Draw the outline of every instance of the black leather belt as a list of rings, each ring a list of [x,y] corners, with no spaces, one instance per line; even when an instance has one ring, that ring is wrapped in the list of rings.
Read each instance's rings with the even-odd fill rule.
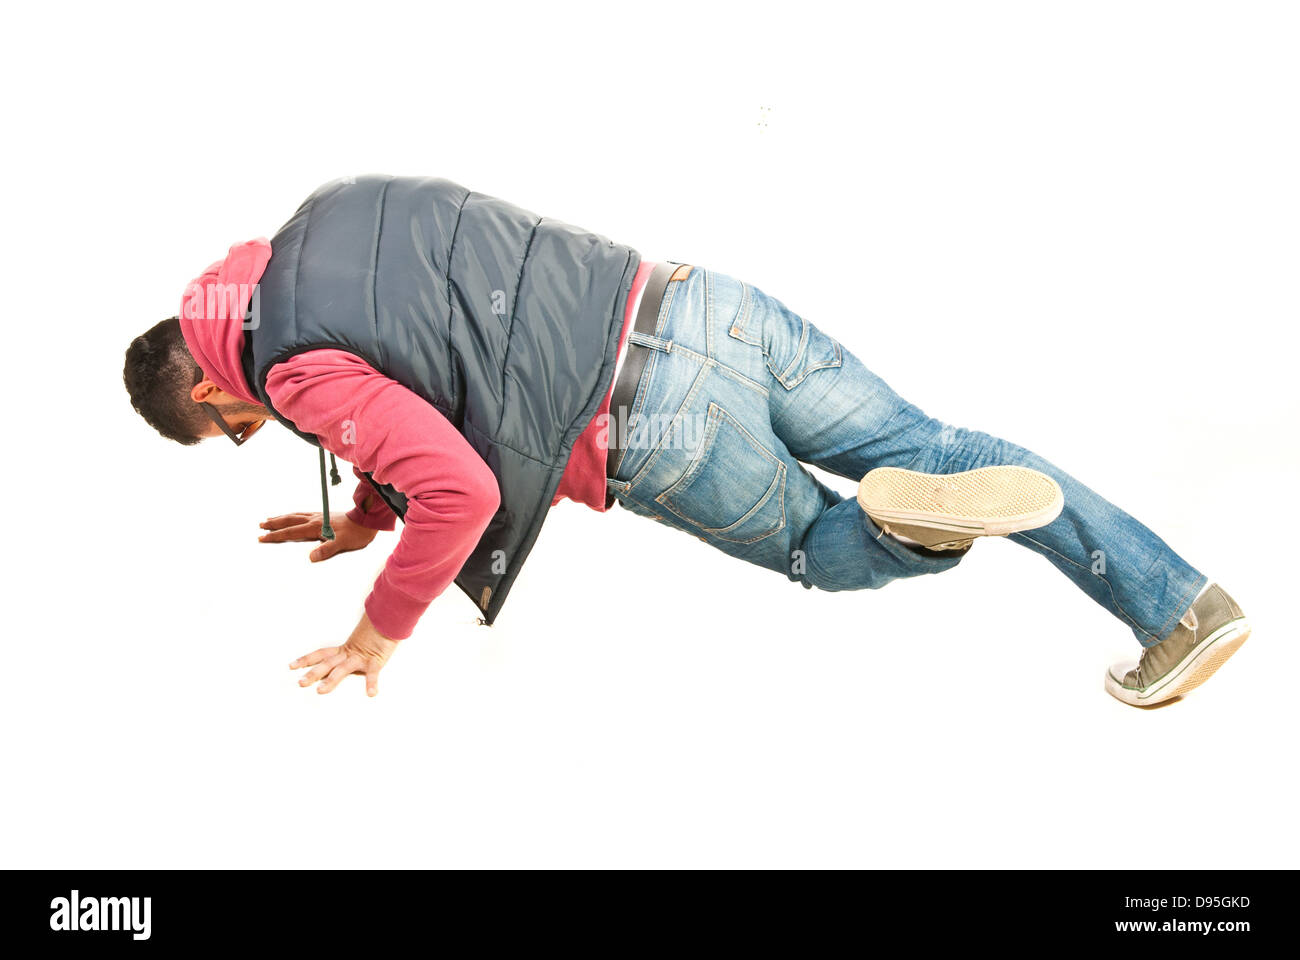
[[[622,444],[625,439],[624,417],[630,413],[641,375],[653,349],[628,340],[622,366],[611,395],[606,475],[614,479],[624,452]],[[669,261],[656,264],[646,283],[632,330],[648,335],[653,335],[663,297],[670,282],[686,280],[693,266]],[[612,503],[614,498],[611,491],[607,496],[607,509]]]

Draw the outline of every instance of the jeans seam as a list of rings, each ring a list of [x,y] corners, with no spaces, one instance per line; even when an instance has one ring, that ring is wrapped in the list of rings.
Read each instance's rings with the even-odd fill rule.
[[[712,283],[709,271],[705,270],[703,275],[705,310],[705,353],[712,358],[715,352],[713,338],[714,311]]]
[[[766,400],[770,395],[769,389],[763,386],[727,364],[721,361],[709,359],[707,362],[721,374],[737,382],[741,385],[758,393]]]
[[[769,389],[723,361],[706,355],[687,347],[676,341],[672,341],[672,353],[679,353],[690,357],[749,388],[757,392],[765,398],[771,394]],[[662,349],[659,344],[670,342],[659,339],[655,349]]]
[[[1112,601],[1116,609],[1133,627],[1144,635],[1158,642],[1158,636],[1151,633],[1139,624],[1119,603],[1112,584],[1104,574],[1092,574],[1106,584],[1110,592]],[[1090,569],[1022,532],[1013,532],[1009,537],[1022,539],[1032,543],[1080,569]]]

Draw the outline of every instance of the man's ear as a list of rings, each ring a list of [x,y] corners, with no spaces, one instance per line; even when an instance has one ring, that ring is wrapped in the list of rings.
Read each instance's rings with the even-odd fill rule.
[[[227,395],[211,380],[206,378],[192,387],[190,395],[195,402],[217,402]]]

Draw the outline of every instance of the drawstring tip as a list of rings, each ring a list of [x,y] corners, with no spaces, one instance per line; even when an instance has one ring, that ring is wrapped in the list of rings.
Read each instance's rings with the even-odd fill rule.
[[[338,470],[335,455],[331,453],[329,458],[330,460],[330,475],[331,485],[338,485],[343,481]]]

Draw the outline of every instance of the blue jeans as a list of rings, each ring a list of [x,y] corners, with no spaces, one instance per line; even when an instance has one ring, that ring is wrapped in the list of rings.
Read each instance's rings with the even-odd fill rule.
[[[1064,492],[1064,510],[1051,524],[1009,537],[1044,557],[1133,631],[1144,647],[1167,638],[1207,580],[1149,529],[1038,455],[997,437],[942,423],[901,398],[837,341],[753,285],[696,265],[686,280],[668,284],[652,336],[631,332],[630,339],[652,349],[624,424],[625,453],[607,487],[624,508],[690,533],[730,555],[784,574],[789,580],[831,591],[880,587],[898,578],[947,571],[964,557],[919,550],[884,534],[852,497],[844,497],[815,478],[800,461],[855,481],[877,466],[892,466],[942,475],[1001,463],[1023,465],[1053,476]]]

